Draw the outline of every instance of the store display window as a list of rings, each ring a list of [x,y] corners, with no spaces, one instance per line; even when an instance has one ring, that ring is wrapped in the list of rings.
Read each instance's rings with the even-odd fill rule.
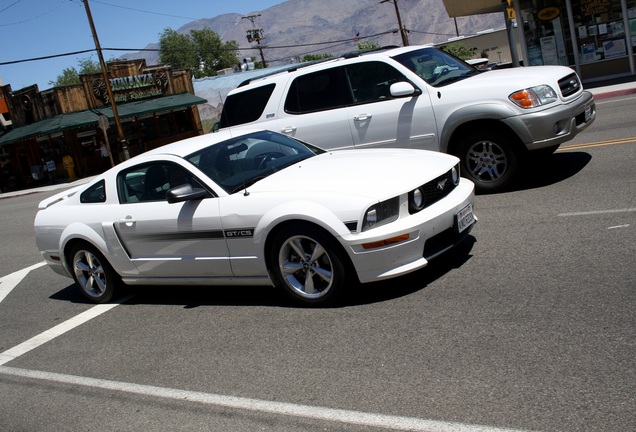
[[[577,40],[581,63],[586,63],[623,57],[628,54],[628,43],[634,44],[636,37],[636,6],[634,0],[627,2],[627,13],[631,29],[625,29],[624,11],[620,0],[580,0],[572,2],[572,9]]]

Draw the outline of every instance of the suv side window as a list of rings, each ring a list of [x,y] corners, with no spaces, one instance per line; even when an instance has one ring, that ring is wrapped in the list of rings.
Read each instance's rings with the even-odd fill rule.
[[[228,96],[225,102],[219,126],[221,128],[238,125],[255,121],[260,118],[275,88],[275,84],[269,84],[254,89],[241,92]]]
[[[400,72],[391,66],[383,62],[369,61],[370,62],[357,63],[345,66],[347,76],[355,104],[368,103],[389,99],[391,98],[390,91],[390,86],[394,83],[407,80]]]
[[[294,114],[301,114],[327,110],[344,107],[351,104],[351,94],[345,83],[342,67],[335,67],[300,76],[292,81],[285,103],[284,108],[287,113]]]

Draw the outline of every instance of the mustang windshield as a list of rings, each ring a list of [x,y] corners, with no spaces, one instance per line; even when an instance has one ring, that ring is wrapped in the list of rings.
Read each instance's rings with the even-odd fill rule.
[[[476,68],[443,51],[431,48],[424,48],[395,56],[394,59],[402,64],[417,74],[431,86],[439,87],[474,75],[480,72]]]
[[[324,152],[323,150],[280,134],[268,131],[259,131],[215,144],[189,155],[184,158],[197,167],[228,193],[232,193],[241,190],[270,175],[300,161]]]

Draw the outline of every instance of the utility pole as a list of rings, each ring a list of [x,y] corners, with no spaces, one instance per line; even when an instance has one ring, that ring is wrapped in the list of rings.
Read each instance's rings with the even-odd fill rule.
[[[242,19],[248,19],[252,24],[252,29],[247,31],[247,39],[249,43],[256,42],[257,46],[255,48],[259,50],[262,62],[263,68],[267,67],[264,56],[263,52],[263,48],[266,48],[266,46],[262,46],[260,42],[264,39],[262,29],[256,29],[254,19],[261,16],[261,14],[257,14],[255,15],[243,16]]]
[[[407,33],[406,29],[403,26],[398,6],[398,0],[382,0],[379,4],[390,2],[394,3],[397,18],[398,22],[399,30],[401,35],[403,46],[408,46],[409,44]]]
[[[110,83],[108,72],[102,53],[99,41],[88,2],[88,0],[82,0],[85,6],[87,16],[92,33],[102,72],[103,79],[106,87],[108,97],[110,101],[118,136],[118,140],[122,145],[125,154],[129,153],[118,112],[114,97]],[[114,166],[112,151],[109,144],[106,143],[108,147],[111,166]]]

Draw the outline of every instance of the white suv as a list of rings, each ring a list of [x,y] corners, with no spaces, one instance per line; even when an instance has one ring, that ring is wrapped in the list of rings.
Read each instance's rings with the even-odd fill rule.
[[[519,171],[520,164],[532,152],[537,155],[546,156],[591,124],[597,115],[593,95],[583,89],[578,76],[572,69],[562,66],[542,66],[482,71],[444,52],[431,47],[411,46],[347,55],[321,62],[295,65],[289,69],[246,81],[230,92],[225,102],[220,122],[220,128],[254,124],[302,139],[327,149],[374,147],[408,147],[441,151],[456,155],[461,159],[463,174],[472,180],[480,192],[500,191],[509,185]]]

